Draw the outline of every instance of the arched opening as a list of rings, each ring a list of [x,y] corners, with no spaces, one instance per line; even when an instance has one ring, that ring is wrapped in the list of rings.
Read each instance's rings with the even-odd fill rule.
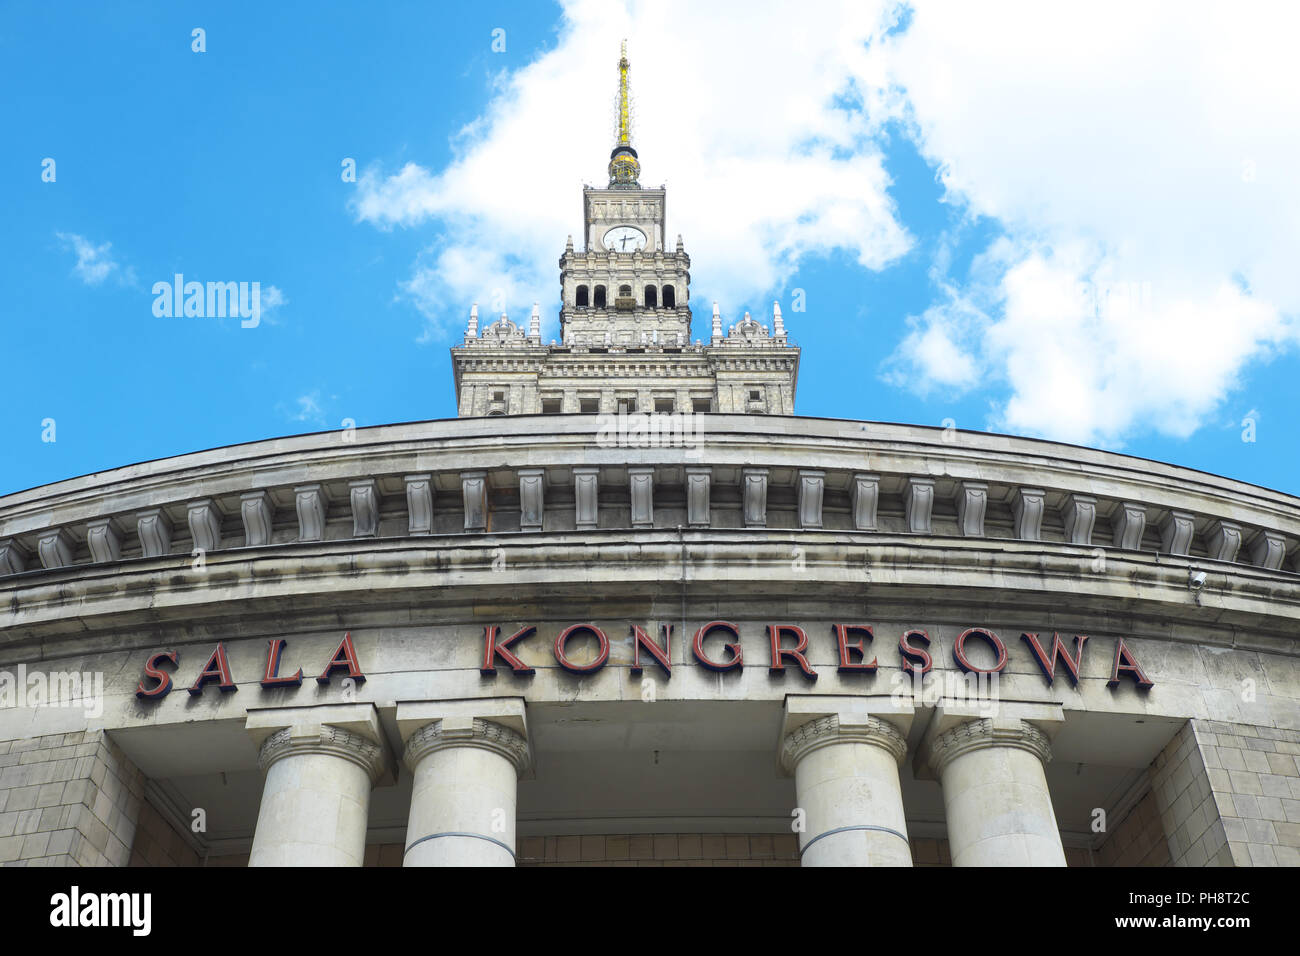
[[[670,285],[664,285],[662,292],[663,308],[675,308],[675,288]]]
[[[575,303],[575,307],[588,307],[589,303],[589,295],[588,286],[584,285],[579,285],[576,290]]]
[[[606,308],[606,288],[602,285],[597,285],[594,289],[594,308],[598,309],[602,309]]]
[[[645,307],[649,309],[653,309],[657,308],[657,290],[653,285],[647,285],[644,291]]]

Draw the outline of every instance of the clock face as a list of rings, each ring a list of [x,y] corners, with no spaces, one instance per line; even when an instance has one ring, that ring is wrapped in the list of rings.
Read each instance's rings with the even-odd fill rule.
[[[604,234],[603,240],[607,248],[614,251],[630,253],[644,248],[646,243],[646,235],[639,230],[630,226],[618,226],[610,229]]]

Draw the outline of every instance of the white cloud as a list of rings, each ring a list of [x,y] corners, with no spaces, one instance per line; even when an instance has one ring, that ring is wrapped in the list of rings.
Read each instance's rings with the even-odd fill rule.
[[[135,272],[129,268],[123,270],[111,253],[111,243],[107,242],[97,245],[79,234],[56,232],[56,236],[65,248],[75,252],[77,260],[72,272],[87,285],[98,286],[112,275],[122,284],[135,284]]]
[[[958,290],[949,288],[949,301],[929,309],[920,317],[908,318],[908,332],[885,365],[884,379],[891,384],[908,388],[925,397],[940,388],[948,394],[965,392],[979,383],[980,364],[972,351],[972,341],[988,323],[987,317],[972,301],[962,298]]]
[[[273,325],[279,324],[277,311],[289,302],[287,298],[279,288],[273,285],[268,285],[260,288],[259,297],[260,319],[268,322]]]
[[[325,421],[323,409],[320,404],[321,400],[320,389],[301,395],[296,399],[297,409],[291,416],[293,421],[306,422],[323,425]]]
[[[964,324],[958,352],[1010,390],[991,425],[1086,443],[1117,444],[1134,432],[1153,430],[1184,437],[1212,415],[1248,365],[1296,342],[1300,287],[1294,260],[1300,245],[1300,124],[1300,75],[1291,48],[1300,20],[1296,7],[1244,5],[1231,12],[1210,5],[921,3],[907,28],[873,54],[906,94],[906,107],[926,156],[940,167],[950,198],[1000,222],[1009,238],[991,251],[992,283],[976,282],[964,293],[978,299],[985,319]],[[928,356],[915,343],[951,335],[951,303],[942,303],[917,320],[891,363],[924,374]]]
[[[657,2],[620,7],[596,0],[567,2],[557,47],[514,73],[502,74],[487,112],[457,136],[458,159],[437,173],[412,163],[386,176],[373,166],[361,174],[355,208],[357,218],[384,228],[412,226],[437,218],[449,237],[424,252],[402,290],[426,313],[432,338],[463,329],[471,301],[490,314],[502,308],[524,316],[534,300],[558,306],[556,260],[569,233],[580,248],[582,182],[603,186],[612,144],[619,41],[628,37],[634,105],[634,135],[645,185],[668,184],[668,237],[682,235],[687,252],[709,268],[693,283],[697,314],[716,298],[731,322],[747,307],[760,311],[803,256],[845,248],[866,268],[880,269],[908,250],[911,240],[896,218],[879,150],[862,110],[853,107],[857,78],[866,74],[862,43],[880,28],[878,4],[806,4],[796,16],[752,7]],[[553,324],[554,306],[542,310]]]

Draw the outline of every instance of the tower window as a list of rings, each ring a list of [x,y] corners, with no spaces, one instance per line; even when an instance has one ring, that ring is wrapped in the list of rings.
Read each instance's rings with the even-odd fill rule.
[[[662,299],[664,308],[675,308],[675,288],[670,285],[665,285],[662,290]]]
[[[674,399],[670,398],[656,398],[654,402],[655,406],[656,413],[672,413],[674,409]]]
[[[760,390],[750,390],[749,395],[749,401],[762,401],[762,396]]]
[[[618,293],[620,297],[630,297],[632,294],[632,289],[630,285],[620,285]]]
[[[584,285],[579,285],[576,290],[575,303],[575,307],[589,307],[589,293],[588,286]]]
[[[594,289],[594,308],[599,309],[606,309],[606,289],[604,285],[596,285]]]
[[[693,411],[696,413],[707,413],[711,411],[711,400],[707,398],[692,398]]]
[[[594,397],[582,397],[580,400],[580,414],[594,414],[598,413],[599,407],[599,399]]]
[[[657,308],[657,297],[656,288],[651,285],[647,285],[644,292],[645,307],[649,309],[653,309]]]
[[[561,398],[546,398],[542,400],[542,414],[561,414]]]

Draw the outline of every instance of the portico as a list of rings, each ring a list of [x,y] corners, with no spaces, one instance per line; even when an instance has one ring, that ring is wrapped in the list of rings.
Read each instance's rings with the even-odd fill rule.
[[[248,865],[364,866],[369,850],[400,844],[386,860],[406,866],[507,866],[545,863],[542,838],[571,839],[574,846],[632,846],[637,834],[676,833],[672,846],[702,847],[711,832],[718,847],[734,846],[791,846],[787,866],[913,866],[918,846],[944,846],[952,865],[1066,865],[1063,836],[1081,852],[1079,827],[1060,826],[1046,769],[1052,734],[1068,724],[1059,707],[1005,704],[1001,717],[979,717],[960,706],[918,708],[886,697],[791,696],[781,706],[703,706],[698,702],[660,701],[647,711],[637,704],[529,705],[518,698],[405,702],[390,708],[351,704],[256,710],[248,716],[244,733],[258,768],[242,774],[262,782],[255,813],[244,811],[252,832]],[[1081,794],[1064,787],[1064,815],[1072,822],[1101,791]],[[761,751],[755,727],[767,725],[777,731]],[[132,734],[130,752],[146,739]],[[616,741],[642,741],[618,750]],[[402,742],[401,766],[393,757]]]

